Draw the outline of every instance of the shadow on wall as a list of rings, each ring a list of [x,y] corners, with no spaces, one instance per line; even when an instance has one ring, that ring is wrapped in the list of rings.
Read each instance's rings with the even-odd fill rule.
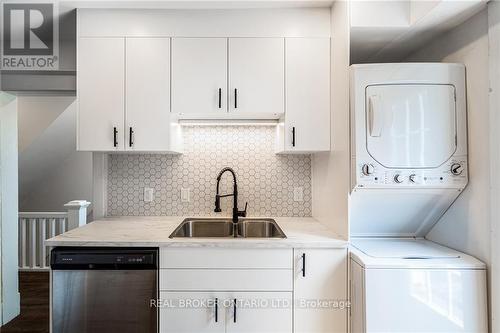
[[[76,100],[74,96],[21,96],[18,101],[19,141],[19,193],[20,211],[64,211],[63,205],[70,200],[77,199],[92,201],[92,154],[88,152],[79,152],[75,151],[76,143]]]
[[[469,176],[469,184],[462,193],[426,237],[432,240],[447,246],[472,255],[487,263],[490,263],[490,207],[489,198],[490,184],[489,115],[489,99],[488,18],[487,11],[483,10],[459,26],[435,39],[425,47],[409,57],[407,61],[419,61],[456,62],[465,64],[467,77],[467,105]]]

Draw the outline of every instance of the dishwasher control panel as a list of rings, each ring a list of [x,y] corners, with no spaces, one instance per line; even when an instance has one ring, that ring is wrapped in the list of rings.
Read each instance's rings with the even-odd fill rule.
[[[158,249],[140,248],[95,248],[77,247],[71,248],[63,247],[59,247],[52,250],[51,255],[51,265],[52,269],[74,269],[79,266],[82,268],[91,269],[120,268],[126,266],[132,269],[138,269],[157,268],[158,254]]]

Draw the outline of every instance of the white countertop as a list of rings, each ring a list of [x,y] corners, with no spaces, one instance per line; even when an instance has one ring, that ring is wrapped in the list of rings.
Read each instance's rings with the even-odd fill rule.
[[[111,217],[94,221],[86,225],[49,239],[44,243],[49,246],[84,246],[161,247],[173,246],[178,247],[221,247],[260,248],[306,247],[331,248],[342,248],[347,246],[348,242],[332,232],[325,226],[313,218],[280,217],[274,218],[288,238],[282,239],[269,239],[255,238],[251,239],[233,238],[178,238],[172,239],[168,237],[174,230],[186,217]]]

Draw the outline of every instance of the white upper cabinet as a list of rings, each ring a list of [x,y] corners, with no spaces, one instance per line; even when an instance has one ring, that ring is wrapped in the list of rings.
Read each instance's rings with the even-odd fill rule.
[[[170,151],[170,133],[169,129],[170,115],[170,38],[126,38],[126,107],[125,119],[126,123],[125,134],[125,150],[151,151]]]
[[[179,116],[188,115],[202,117],[202,115],[214,116],[227,114],[227,38],[172,38],[172,112],[181,115]]]
[[[286,112],[283,123],[280,127],[281,140],[278,140],[277,152],[307,152],[326,151],[330,150],[330,38],[287,38],[286,43],[286,98]]]
[[[125,43],[123,38],[80,38],[78,45],[78,64],[77,83],[78,109],[77,126],[78,130],[77,141],[77,149],[89,151],[103,151],[124,150],[124,57]]]
[[[172,112],[183,118],[199,119],[224,118],[264,119],[279,118],[284,111],[284,38],[172,38]]]
[[[179,152],[181,139],[179,126],[172,123],[170,119],[170,38],[121,38],[93,37],[91,38],[80,38],[78,42],[78,120],[77,149],[84,151],[150,151]]]
[[[230,103],[229,108],[230,112],[250,114],[257,118],[261,115],[281,115],[284,111],[284,63],[285,59],[284,50],[284,38],[229,38],[229,81]]]

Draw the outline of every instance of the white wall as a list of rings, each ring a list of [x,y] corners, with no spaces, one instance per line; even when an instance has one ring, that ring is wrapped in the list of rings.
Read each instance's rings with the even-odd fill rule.
[[[313,216],[326,225],[344,239],[348,239],[348,194],[350,189],[349,174],[350,164],[349,141],[349,2],[338,1],[333,5],[331,16],[332,32],[331,95],[331,141],[332,152],[314,154],[312,164]]]
[[[28,147],[54,122],[75,100],[75,96],[20,96],[18,99],[18,134],[19,152],[23,151]]]
[[[76,152],[76,102],[74,96],[18,96],[19,144],[20,149],[19,160],[19,174],[20,188],[19,199],[20,211],[64,211],[64,204],[72,200],[83,200],[92,201],[92,152]]]
[[[33,211],[43,212],[48,211],[56,211],[63,212],[67,210],[62,205],[72,200],[86,200],[92,203],[92,157],[91,153],[81,153],[75,151],[63,160],[59,162],[57,167],[39,179],[30,187],[26,191],[20,203],[20,211],[26,212]]]
[[[0,251],[1,257],[0,282],[0,325],[5,324],[19,314],[20,308],[20,296],[18,290],[18,214],[18,198],[17,194],[18,188],[17,153],[17,102],[16,97],[0,91]]]
[[[432,240],[472,255],[489,264],[490,260],[490,155],[489,126],[489,99],[488,92],[489,88],[488,49],[488,21],[487,10],[483,10],[453,30],[437,38],[407,60],[414,61],[457,62],[465,64],[467,77],[468,138],[469,170],[469,184],[455,202],[426,237]]]
[[[491,202],[496,204],[491,204],[491,228],[492,232],[491,241],[491,255],[490,274],[491,278],[490,282],[491,286],[491,328],[492,332],[500,332],[500,241],[500,204],[500,178],[498,178],[497,171],[500,167],[500,134],[498,129],[500,129],[500,115],[498,111],[500,108],[500,2],[493,1],[488,4],[489,45],[490,97],[490,104],[489,109],[490,117],[489,121],[490,125],[490,162],[491,168],[490,172],[491,176]]]

